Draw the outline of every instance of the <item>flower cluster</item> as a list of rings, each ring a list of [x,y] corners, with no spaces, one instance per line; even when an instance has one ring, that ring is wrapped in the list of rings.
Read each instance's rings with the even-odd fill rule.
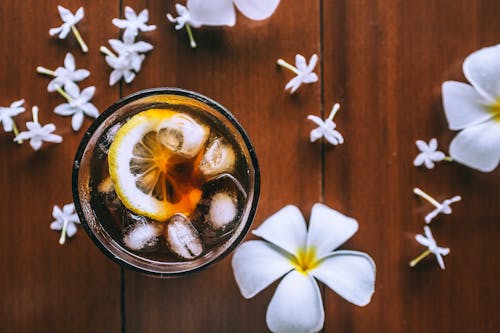
[[[105,59],[107,63],[113,70],[110,75],[109,81],[109,85],[112,86],[122,79],[127,83],[132,82],[136,75],[140,70],[145,57],[144,53],[151,51],[153,48],[152,44],[142,41],[136,41],[139,31],[146,32],[152,31],[156,29],[156,25],[148,25],[149,13],[147,9],[142,10],[138,15],[131,7],[125,6],[125,19],[114,18],[111,22],[120,29],[124,29],[122,37],[122,40],[116,39],[111,39],[108,41],[111,47],[116,53],[114,53],[105,46],[101,46],[100,51],[105,55]]]

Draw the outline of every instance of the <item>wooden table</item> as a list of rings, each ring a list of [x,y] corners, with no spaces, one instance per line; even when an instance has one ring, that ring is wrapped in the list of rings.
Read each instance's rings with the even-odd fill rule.
[[[376,292],[368,307],[359,308],[345,301],[329,289],[322,287],[326,316],[324,332],[500,332],[499,244],[500,232],[500,170],[485,175],[456,164],[441,163],[432,171],[414,168],[412,162],[417,152],[414,140],[436,137],[445,150],[454,134],[448,130],[441,103],[440,84],[446,80],[465,80],[460,67],[465,56],[476,49],[498,43],[500,4],[497,0],[385,0],[283,1],[274,16],[264,22],[251,21],[239,15],[236,27],[194,30],[200,47],[190,50],[185,31],[176,33],[164,14],[174,11],[174,1],[64,1],[63,5],[74,11],[83,4],[86,16],[78,26],[91,51],[83,55],[72,36],[63,42],[48,35],[49,28],[60,25],[55,0],[2,1],[0,5],[0,30],[2,37],[0,84],[0,105],[8,105],[16,99],[25,98],[27,106],[40,105],[40,121],[55,123],[65,142],[59,145],[47,145],[35,154],[28,145],[12,144],[12,133],[0,133],[0,267],[0,332],[265,332],[265,311],[276,284],[249,301],[241,298],[230,269],[230,256],[204,272],[180,279],[158,280],[125,270],[101,254],[82,229],[62,247],[57,242],[59,234],[49,229],[52,206],[71,202],[71,163],[84,130],[72,132],[69,119],[54,115],[53,108],[64,101],[59,95],[45,91],[49,80],[34,71],[37,65],[53,68],[60,66],[67,51],[74,53],[78,67],[90,69],[92,75],[79,86],[96,85],[95,104],[101,111],[121,97],[148,87],[175,86],[200,92],[222,103],[240,120],[255,144],[262,171],[261,198],[254,226],[286,204],[297,204],[308,218],[311,206],[319,201],[358,219],[361,230],[343,247],[369,252],[377,264]],[[156,47],[148,56],[140,73],[131,85],[107,86],[110,69],[97,49],[119,33],[110,20],[120,15],[124,6],[150,10],[150,22],[158,25],[157,31],[141,35]],[[407,262],[423,249],[412,238],[423,229],[423,217],[431,207],[411,194],[415,185],[442,199],[460,193],[464,200],[454,206],[454,215],[440,217],[432,229],[440,243],[451,248],[444,272],[431,259],[411,270]],[[293,97],[283,90],[292,73],[277,69],[274,62],[280,57],[292,61],[296,53],[320,55],[319,83],[301,87]],[[335,101],[343,105],[335,120],[347,142],[337,147],[309,143],[308,136],[313,124],[305,119],[308,114],[327,115]],[[19,124],[31,119],[30,111],[17,118]]]

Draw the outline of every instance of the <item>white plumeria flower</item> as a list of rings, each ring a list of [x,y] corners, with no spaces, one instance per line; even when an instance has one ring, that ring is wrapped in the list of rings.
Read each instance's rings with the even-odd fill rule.
[[[418,233],[415,237],[416,241],[422,245],[429,248],[416,258],[410,262],[410,266],[413,267],[420,261],[431,253],[434,254],[439,264],[440,268],[444,270],[445,268],[443,257],[450,253],[450,248],[445,248],[437,246],[437,244],[432,234],[430,227],[424,225],[424,230],[425,236]]]
[[[84,10],[81,6],[74,14],[69,10],[59,5],[58,5],[57,9],[58,9],[60,17],[63,23],[60,27],[50,29],[48,33],[52,36],[58,35],[59,39],[65,39],[71,30],[74,34],[77,40],[81,47],[83,52],[87,52],[88,48],[81,36],[77,28],[76,29],[76,24],[83,19],[84,15]]]
[[[15,135],[19,133],[16,125],[13,118],[25,111],[25,108],[23,107],[24,99],[23,99],[12,102],[9,107],[0,107],[0,121],[2,124],[5,132],[10,132],[14,131]]]
[[[290,93],[293,94],[303,83],[306,84],[313,83],[318,81],[318,76],[313,71],[318,61],[318,56],[314,53],[310,59],[309,64],[307,64],[305,57],[297,53],[295,62],[296,64],[294,67],[282,59],[278,59],[277,64],[288,69],[296,74],[296,77],[290,80],[285,87],[285,91],[286,90],[290,89]]]
[[[417,195],[428,201],[430,203],[436,208],[425,216],[425,222],[428,224],[436,217],[440,214],[450,215],[452,212],[451,204],[457,202],[461,201],[462,197],[458,195],[451,198],[445,200],[441,203],[420,189],[414,187],[413,192]]]
[[[417,140],[416,145],[420,152],[415,158],[413,163],[416,168],[424,164],[427,169],[433,169],[435,165],[434,161],[435,162],[439,162],[445,160],[450,161],[452,159],[448,157],[442,152],[437,150],[438,146],[437,138],[432,138],[428,144],[422,140]]]
[[[450,130],[462,130],[451,142],[449,150],[453,160],[472,168],[484,172],[491,172],[498,166],[500,159],[500,44],[495,46],[481,49],[469,55],[463,63],[463,69],[465,76],[472,86],[464,83],[453,81],[444,82],[442,88],[444,110]]]
[[[232,265],[236,281],[244,298],[252,297],[283,276],[267,309],[266,322],[272,332],[316,332],[322,328],[324,321],[324,311],[320,291],[315,278],[322,282],[351,303],[361,306],[369,304],[374,289],[376,267],[370,256],[361,252],[344,250],[332,251],[351,238],[358,228],[358,222],[322,204],[315,204],[312,209],[310,221],[308,229],[301,213],[297,207],[289,205],[285,207],[270,217],[258,228],[252,232],[264,240],[253,240],[245,242],[236,250],[232,260]]]
[[[63,206],[62,210],[56,205],[54,205],[52,215],[55,220],[50,224],[50,229],[53,230],[61,231],[61,235],[59,241],[60,244],[63,245],[67,237],[71,238],[76,234],[77,230],[76,224],[80,224],[80,220],[75,210],[74,202]]]
[[[235,6],[247,17],[253,20],[262,20],[271,16],[274,12],[279,4],[280,0],[268,0],[264,1],[254,0],[213,0],[209,1],[201,0],[187,0],[186,6],[179,4],[174,5],[179,16],[174,18],[171,14],[167,14],[168,20],[176,25],[176,31],[186,27],[192,48],[196,46],[190,27],[197,28],[203,25],[208,26],[234,26],[236,22],[236,15]]]
[[[138,34],[139,31],[146,32],[152,31],[156,29],[156,25],[147,25],[147,21],[149,20],[149,14],[148,9],[144,9],[137,15],[135,11],[131,7],[127,6],[125,8],[125,19],[113,18],[112,22],[115,26],[121,29],[125,29],[123,36],[125,39],[130,37],[135,38]]]
[[[44,142],[49,142],[58,143],[62,142],[62,137],[53,133],[56,129],[55,125],[51,123],[41,126],[38,120],[38,107],[34,105],[32,109],[33,117],[33,122],[26,122],[26,126],[28,129],[28,131],[24,131],[17,135],[14,139],[15,142],[21,143],[25,140],[30,140],[30,145],[35,151],[39,150]]]
[[[63,87],[61,88],[66,89],[66,85],[81,81],[87,78],[90,74],[89,70],[83,69],[76,69],[75,60],[73,55],[68,52],[65,57],[64,62],[64,67],[59,67],[54,71],[48,69],[41,66],[37,66],[37,71],[40,73],[52,76],[54,77],[48,85],[47,89],[50,93],[56,91],[56,86]]]
[[[99,113],[96,107],[90,102],[95,92],[95,87],[91,86],[84,89],[81,93],[77,85],[69,85],[67,90],[63,91],[60,87],[56,87],[56,90],[60,93],[67,99],[68,103],[64,103],[57,106],[54,110],[55,113],[62,116],[72,116],[72,127],[74,131],[78,131],[80,129],[83,122],[84,115],[94,118],[98,117]]]
[[[307,118],[319,126],[312,130],[310,134],[310,141],[314,142],[322,137],[324,137],[330,144],[335,145],[342,144],[344,141],[344,139],[340,132],[336,130],[335,131],[336,125],[333,121],[334,116],[340,108],[340,106],[337,102],[333,107],[331,112],[328,118],[323,121],[320,117],[313,115],[309,115]]]

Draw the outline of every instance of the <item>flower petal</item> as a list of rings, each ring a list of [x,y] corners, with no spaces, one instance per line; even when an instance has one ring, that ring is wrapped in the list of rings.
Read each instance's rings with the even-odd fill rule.
[[[276,9],[279,4],[280,0],[234,0],[234,3],[238,9],[240,11],[247,17],[253,20],[261,20],[265,19],[269,17],[274,13]]]
[[[80,81],[86,78],[90,75],[90,72],[88,70],[84,69],[78,69],[72,73],[72,79],[75,81]]]
[[[321,203],[316,203],[312,209],[307,238],[307,248],[315,247],[317,257],[320,259],[330,254],[332,250],[338,247],[351,238],[358,229],[358,225],[357,221],[338,212]]]
[[[72,128],[74,131],[78,131],[81,127],[83,122],[84,115],[83,112],[79,111],[80,112],[76,112],[72,117]]]
[[[455,161],[477,170],[484,172],[491,172],[496,168],[500,160],[500,122],[494,121],[490,121],[485,123],[462,130],[452,141],[450,145],[450,155]]]
[[[253,234],[266,240],[288,252],[293,255],[297,253],[297,250],[306,246],[306,241],[307,233],[305,221],[300,211],[296,206],[288,205],[277,212],[264,221],[257,229],[253,230]]]
[[[429,142],[429,145],[428,146],[431,151],[435,151],[437,149],[438,145],[437,139],[436,138],[432,138]]]
[[[66,55],[64,60],[64,64],[65,68],[71,71],[74,71],[76,67],[75,66],[75,60],[73,55],[69,52]]]
[[[80,7],[76,12],[74,16],[75,20],[74,24],[75,24],[81,20],[82,18],[83,20],[84,14],[84,8],[82,7]]]
[[[113,70],[110,75],[109,84],[111,86],[112,86],[118,82],[121,79],[123,72],[118,70]]]
[[[32,138],[29,143],[30,143],[30,146],[36,151],[40,149],[42,145],[42,140],[38,138]]]
[[[54,113],[63,116],[69,116],[74,114],[76,110],[67,103],[64,103],[59,105],[54,109]]]
[[[490,103],[483,97],[471,86],[462,82],[450,81],[445,81],[442,86],[443,106],[450,130],[458,130],[484,122],[492,118],[493,114],[489,112],[486,105]]]
[[[302,73],[307,71],[307,64],[306,60],[304,56],[300,54],[296,54],[295,61],[295,65],[298,70]]]
[[[318,77],[316,73],[309,73],[302,78],[302,82],[305,83],[313,83],[318,81]]]
[[[316,281],[309,275],[300,273],[294,270],[285,276],[278,286],[268,307],[266,315],[266,320],[268,327],[272,332],[281,333],[292,333],[317,332],[323,327],[324,321],[324,314],[323,305],[320,292]]]
[[[307,67],[307,71],[310,72],[312,72],[314,69],[319,59],[317,54],[313,54],[310,59],[309,63]],[[316,80],[317,82],[317,77]]]
[[[126,28],[129,24],[127,20],[123,19],[113,18],[112,20],[112,24],[121,29],[122,29]]]
[[[495,102],[500,95],[500,44],[494,46],[483,48],[472,53],[464,60],[463,66],[463,70],[466,77],[480,94],[487,98],[492,102]]]
[[[60,16],[62,20],[62,21],[66,22],[73,19],[73,15],[70,10],[69,10],[65,8],[60,5],[58,5],[57,8]]]
[[[69,238],[73,237],[76,233],[77,232],[77,228],[74,223],[68,223],[67,226],[66,233]]]
[[[323,260],[315,269],[311,271],[311,274],[349,302],[359,306],[364,306],[368,304],[374,292],[376,271],[376,265],[370,256],[365,253],[356,251],[336,251],[328,257]]]
[[[57,143],[61,143],[63,140],[61,136],[56,134],[48,134],[44,137],[44,141],[48,142]]]
[[[212,0],[208,1],[204,0],[187,0],[187,8],[189,9],[191,18],[199,23],[203,25],[220,26],[226,25],[227,26],[234,26],[236,22],[236,14],[232,0]]]
[[[286,273],[293,269],[292,265],[286,254],[278,248],[267,242],[258,240],[254,240],[243,243],[236,250],[232,259],[232,265],[235,278],[242,295],[246,298],[250,298],[257,294]]]
[[[95,86],[90,86],[82,90],[81,95],[80,93],[80,98],[84,100],[84,101],[88,101],[92,99],[94,95],[96,88]]]
[[[312,130],[311,129],[310,136],[310,142],[314,142],[321,138],[323,136],[324,132],[322,128],[320,127],[317,128]]]
[[[96,118],[99,116],[99,112],[97,108],[91,103],[87,103],[81,106],[85,114],[90,117],[95,118]]]
[[[127,20],[131,21],[135,21],[137,18],[136,12],[130,6],[126,6],[125,8],[124,15]]]
[[[62,222],[58,221],[53,221],[50,225],[50,229],[53,230],[61,230],[62,228]]]

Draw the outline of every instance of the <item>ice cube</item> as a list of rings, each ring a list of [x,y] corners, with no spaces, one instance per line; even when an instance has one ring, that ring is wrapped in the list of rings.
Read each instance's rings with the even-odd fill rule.
[[[213,244],[230,234],[241,218],[246,201],[247,195],[243,188],[236,178],[229,174],[223,174],[205,183],[202,187],[202,197],[195,210],[192,215],[193,223],[200,232],[204,240],[208,244]]]
[[[124,208],[124,207],[117,195],[114,189],[114,185],[110,177],[106,177],[98,186],[97,189],[101,198],[108,209],[117,212]]]
[[[98,157],[101,158],[107,155],[109,151],[110,146],[117,132],[121,127],[123,123],[117,123],[112,126],[108,129],[107,129],[106,133],[102,135],[96,149],[97,151]]]
[[[158,137],[161,143],[170,150],[188,158],[194,157],[201,149],[208,137],[208,129],[198,123],[190,117],[184,114],[178,114],[161,123],[158,129]]]
[[[157,222],[149,220],[145,217],[133,214],[129,211],[125,211],[123,217],[123,222],[125,233],[124,232],[123,242],[127,248],[131,249],[131,250],[148,252],[156,250],[161,235],[163,231],[163,225]]]
[[[165,229],[165,237],[168,248],[176,255],[183,259],[193,259],[199,256],[203,251],[203,243],[197,230],[185,216],[181,214],[176,214],[170,218]]]
[[[203,175],[207,176],[211,176],[225,172],[230,172],[233,168],[235,164],[235,153],[232,147],[222,138],[218,138],[209,143],[200,162],[199,168]]]

